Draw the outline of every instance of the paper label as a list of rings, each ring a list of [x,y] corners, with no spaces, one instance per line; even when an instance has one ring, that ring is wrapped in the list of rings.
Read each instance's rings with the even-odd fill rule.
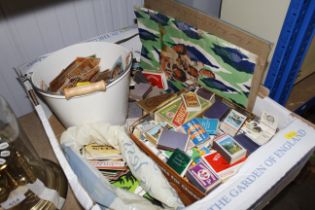
[[[4,142],[0,144],[0,150],[3,150],[8,148],[9,146],[10,145],[6,142]]]
[[[27,184],[28,189],[38,196],[40,198],[44,200],[50,201],[52,203],[58,208],[56,209],[61,209],[64,203],[65,199],[60,196],[57,191],[53,189],[47,188],[41,180],[37,179],[36,180],[35,182],[31,184]]]
[[[24,195],[27,190],[27,188],[23,186],[22,187],[18,187],[18,188],[11,192],[7,200],[1,203],[1,207],[4,209],[9,209],[14,207],[21,203],[26,197]]]
[[[177,127],[182,125],[184,123],[186,119],[188,114],[186,110],[185,106],[182,102],[176,114],[175,115],[175,116],[172,123],[173,123],[173,125],[177,126]]]
[[[10,151],[6,150],[2,151],[1,150],[0,156],[2,157],[6,157],[10,156]]]
[[[2,158],[0,158],[0,165],[2,165],[6,163],[6,160]]]
[[[54,190],[46,187],[38,178],[34,183],[25,185],[24,186],[20,186],[11,192],[7,200],[1,203],[0,202],[0,206],[4,209],[9,209],[14,207],[18,205],[23,201],[26,199],[25,193],[29,190],[31,191],[41,199],[49,201],[54,204],[57,208],[57,209],[61,209],[64,203],[64,198],[60,197],[58,193]]]

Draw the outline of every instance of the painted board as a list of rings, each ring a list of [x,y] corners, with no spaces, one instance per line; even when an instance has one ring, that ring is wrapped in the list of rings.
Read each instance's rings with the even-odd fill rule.
[[[232,61],[243,61],[245,60],[254,64],[254,74],[252,74],[252,79],[246,82],[250,83],[245,86],[245,77],[236,79],[238,84],[239,85],[232,85],[228,91],[234,92],[241,91],[241,96],[235,97],[236,94],[230,98],[233,102],[245,107],[250,111],[254,105],[255,99],[259,89],[264,72],[268,55],[271,47],[271,44],[250,34],[217,19],[206,15],[194,9],[173,1],[161,0],[157,2],[150,0],[145,0],[145,7],[154,10],[159,11],[161,16],[165,16],[170,19],[170,24],[166,27],[176,29],[181,28],[187,31],[192,30],[192,31],[196,30],[198,35],[203,34],[207,37],[212,36],[219,48],[215,49],[212,44],[212,52],[216,51],[217,55],[221,53],[221,62],[223,57]],[[155,52],[150,52],[155,58],[155,63],[159,58],[159,50],[175,47],[172,44],[176,43],[172,37],[172,33],[168,33],[168,31],[163,35],[164,26],[160,23],[153,24],[154,15],[152,15],[150,26],[145,26],[146,22],[145,20],[142,24],[138,16],[138,23],[140,28],[146,29],[154,35],[157,42],[160,41],[160,46],[158,43],[156,46]],[[205,83],[210,81],[211,86],[218,86],[222,89],[226,88],[227,83],[230,83],[231,77],[222,83],[218,82],[222,76],[223,72],[220,72],[215,80],[208,79],[204,79]],[[232,57],[224,56],[227,51],[232,51]],[[145,56],[146,52],[144,48],[142,54]],[[175,25],[173,20],[178,23],[178,26]],[[181,40],[178,44],[183,44],[183,40]],[[162,31],[162,38],[160,35],[160,31]],[[227,94],[225,90],[223,97]],[[186,35],[182,29],[182,34]],[[171,38],[174,42],[169,42]],[[218,57],[215,57],[216,61],[218,61]],[[209,65],[205,67],[208,70]],[[202,73],[210,73],[204,71]],[[248,86],[250,90],[246,90]],[[176,38],[183,38],[180,36]],[[156,71],[156,69],[150,69]]]
[[[163,72],[167,78],[169,86],[173,89],[178,90],[192,86],[200,85],[233,102],[243,107],[248,106],[248,97],[250,90],[256,62],[256,55],[218,37],[173,18],[152,10],[142,8],[135,11],[138,22],[139,33],[143,46],[141,54],[141,67],[146,70],[157,71]]]

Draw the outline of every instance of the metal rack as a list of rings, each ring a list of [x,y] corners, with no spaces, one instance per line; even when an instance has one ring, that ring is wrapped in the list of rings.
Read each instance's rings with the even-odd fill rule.
[[[315,0],[291,0],[291,2],[282,28],[274,54],[270,66],[268,74],[265,81],[265,86],[270,89],[270,97],[282,105],[286,103],[299,71],[309,47],[315,32]]]

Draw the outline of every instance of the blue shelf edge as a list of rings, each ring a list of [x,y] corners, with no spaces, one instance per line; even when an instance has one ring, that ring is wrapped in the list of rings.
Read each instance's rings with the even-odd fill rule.
[[[282,105],[286,103],[304,59],[315,33],[315,0],[291,0],[283,26],[277,44],[269,69],[265,82],[265,86],[270,89],[270,97]]]

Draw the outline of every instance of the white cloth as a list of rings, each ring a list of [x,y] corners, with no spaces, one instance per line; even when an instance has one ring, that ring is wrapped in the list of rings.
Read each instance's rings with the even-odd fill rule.
[[[94,185],[94,189],[87,189],[87,191],[94,191],[94,195],[96,199],[102,200],[102,205],[110,208],[119,209],[158,209],[159,207],[153,205],[143,198],[131,193],[111,186],[107,181],[96,169],[92,167],[79,155],[79,151],[82,146],[92,143],[104,144],[108,144],[120,150],[131,171],[136,178],[140,180],[142,188],[155,198],[165,204],[167,208],[179,209],[184,207],[177,194],[170,185],[156,164],[136,146],[134,142],[129,137],[123,127],[119,126],[113,126],[103,123],[97,123],[93,124],[89,124],[76,127],[70,127],[61,135],[61,143],[71,166],[81,180],[80,173],[85,179],[82,184],[89,188]],[[95,182],[100,182],[99,184],[104,185],[104,189],[100,188],[100,185],[96,185]],[[93,193],[89,192],[89,193],[93,199]],[[107,195],[98,195],[105,192]],[[101,199],[102,196],[107,197],[106,199]],[[96,188],[100,191],[95,193]],[[88,177],[86,173],[91,173]],[[91,179],[90,182],[86,179]],[[95,179],[91,178],[95,176]]]

